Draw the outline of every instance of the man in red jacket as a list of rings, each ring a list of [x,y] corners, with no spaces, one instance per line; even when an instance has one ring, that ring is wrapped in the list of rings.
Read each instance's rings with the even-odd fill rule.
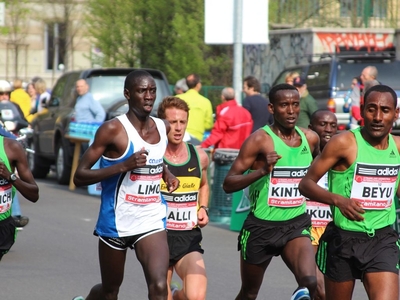
[[[216,121],[209,137],[201,143],[201,148],[207,148],[213,145],[215,149],[220,148],[240,149],[241,146],[244,141],[251,133],[253,125],[253,121],[251,115],[248,110],[237,104],[236,100],[234,99],[235,95],[234,89],[230,87],[227,87],[222,90],[221,94],[222,104],[218,105],[216,109]]]

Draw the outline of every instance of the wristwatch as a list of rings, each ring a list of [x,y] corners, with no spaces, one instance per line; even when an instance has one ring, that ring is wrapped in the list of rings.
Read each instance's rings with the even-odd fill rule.
[[[202,204],[199,208],[199,211],[202,207],[204,209],[208,217],[209,213],[209,208],[203,205]]]
[[[19,178],[15,175],[17,174],[12,173],[10,176],[10,181],[12,182],[14,182]]]

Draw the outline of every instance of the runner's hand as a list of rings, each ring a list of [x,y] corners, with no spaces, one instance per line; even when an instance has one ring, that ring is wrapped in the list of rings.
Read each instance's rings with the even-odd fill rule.
[[[266,162],[264,168],[263,168],[266,173],[266,174],[270,174],[272,171],[274,167],[277,162],[282,156],[278,155],[276,151],[272,151],[272,152],[267,153],[266,158]]]
[[[197,214],[198,218],[198,225],[201,229],[202,228],[208,224],[209,220],[209,218],[206,211],[202,208],[200,208]]]
[[[8,169],[6,165],[1,160],[0,165],[0,178],[2,178],[8,181],[10,180],[11,173]]]
[[[360,203],[358,201],[340,196],[339,195],[340,198],[336,205],[340,210],[343,215],[348,219],[354,221],[360,221],[364,220],[364,218],[361,214],[365,213],[365,212],[362,208]]]
[[[148,151],[143,148],[140,151],[136,152],[132,155],[126,161],[127,164],[129,164],[129,168],[127,169],[131,170],[140,167],[144,167],[146,164],[147,159]]]
[[[164,171],[163,178],[167,186],[168,192],[171,193],[176,190],[179,186],[180,182],[168,169],[169,168],[164,167]]]

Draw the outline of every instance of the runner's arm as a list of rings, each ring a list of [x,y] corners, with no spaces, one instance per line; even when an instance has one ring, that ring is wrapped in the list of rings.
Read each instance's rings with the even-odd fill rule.
[[[198,211],[197,215],[198,217],[198,224],[201,228],[207,225],[209,220],[207,211],[200,207],[204,206],[208,208],[209,196],[209,189],[207,173],[208,168],[209,164],[209,159],[207,153],[203,149],[197,148],[197,151],[199,155],[202,175],[201,179],[199,192]]]
[[[270,136],[264,130],[257,130],[246,139],[241,148],[237,157],[233,163],[225,178],[223,185],[223,188],[226,193],[232,193],[243,189],[259,179],[270,173],[276,163],[281,157],[274,150],[273,142]],[[255,171],[246,173],[249,169],[253,169]]]
[[[365,213],[358,202],[330,192],[319,186],[317,183],[322,176],[330,169],[336,165],[345,158],[355,148],[349,147],[349,140],[347,134],[341,134],[333,137],[327,144],[320,155],[313,162],[304,178],[299,182],[299,190],[304,196],[326,204],[337,206],[345,217],[351,220],[363,220],[363,218],[360,214]]]

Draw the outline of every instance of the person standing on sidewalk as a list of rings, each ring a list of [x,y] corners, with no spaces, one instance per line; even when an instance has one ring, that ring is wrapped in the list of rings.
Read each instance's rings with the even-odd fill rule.
[[[193,142],[197,144],[202,142],[204,135],[204,133],[212,128],[214,122],[213,117],[212,105],[210,100],[200,94],[200,91],[202,87],[200,76],[198,74],[192,73],[186,77],[186,82],[189,89],[184,93],[175,96],[184,100],[188,105],[192,113],[190,115],[187,127],[187,131],[193,140],[198,140]]]
[[[214,150],[220,148],[239,149],[245,140],[251,133],[253,126],[253,121],[251,115],[248,110],[237,104],[235,97],[235,90],[231,87],[225,87],[221,93],[221,97],[222,103],[216,107],[216,121],[209,137],[201,143],[201,148],[208,148],[214,145]]]
[[[246,95],[243,101],[243,107],[249,111],[252,117],[253,123],[253,127],[251,133],[262,127],[273,123],[273,118],[268,108],[269,100],[265,98],[260,94],[261,86],[259,80],[253,76],[247,76],[243,82],[243,91]]]
[[[310,118],[313,113],[318,109],[318,105],[316,101],[312,95],[308,91],[306,82],[305,78],[299,76],[293,79],[293,84],[299,92],[300,96],[300,111],[296,126],[300,127],[307,128],[310,123]]]
[[[207,279],[203,255],[204,251],[201,246],[202,236],[201,227],[208,225],[208,210],[209,188],[207,177],[207,169],[210,162],[205,151],[190,144],[183,142],[184,135],[188,121],[189,108],[186,102],[176,97],[165,97],[158,108],[158,117],[165,119],[170,123],[171,129],[168,135],[168,143],[164,158],[164,162],[168,168],[180,181],[180,187],[171,194],[163,180],[161,184],[161,192],[168,204],[167,221],[167,230],[170,258],[168,274],[168,281],[171,285],[169,299],[193,299],[202,300],[206,299]],[[171,282],[174,269],[183,282],[183,289],[179,289],[177,285]]]

